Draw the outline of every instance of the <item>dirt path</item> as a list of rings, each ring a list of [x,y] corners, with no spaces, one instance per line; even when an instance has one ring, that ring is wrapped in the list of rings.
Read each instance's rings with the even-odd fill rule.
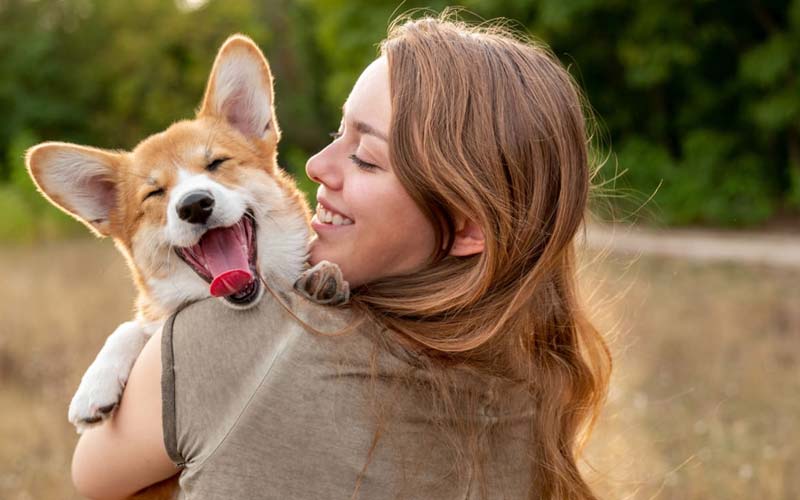
[[[676,257],[705,261],[731,261],[743,263],[759,264],[800,269],[800,235],[786,234],[773,234],[703,230],[659,230],[635,228],[624,226],[590,225],[587,232],[587,243],[590,248],[605,249],[615,252]]]

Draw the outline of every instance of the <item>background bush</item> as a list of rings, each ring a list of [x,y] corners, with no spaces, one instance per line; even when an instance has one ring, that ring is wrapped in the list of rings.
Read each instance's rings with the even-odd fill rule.
[[[516,20],[511,24],[548,43],[580,83],[600,120],[603,151],[611,151],[599,178],[625,194],[613,199],[623,214],[636,212],[657,223],[737,226],[757,224],[780,212],[799,213],[800,201],[800,0],[755,0],[751,2],[608,0],[467,0],[468,20],[501,16]],[[278,116],[285,134],[281,147],[281,163],[292,172],[301,173],[306,158],[328,142],[327,132],[337,127],[341,106],[358,74],[374,57],[389,22],[397,13],[424,6],[440,12],[446,2],[346,2],[342,0],[258,0],[105,2],[97,0],[0,0],[0,215],[0,239],[29,239],[75,232],[75,225],[49,207],[33,191],[21,161],[24,149],[40,140],[63,140],[111,148],[127,148],[179,118],[191,117],[198,103],[216,49],[229,33],[242,32],[254,38],[265,50],[276,78]],[[641,212],[637,207],[652,195],[653,201]]]

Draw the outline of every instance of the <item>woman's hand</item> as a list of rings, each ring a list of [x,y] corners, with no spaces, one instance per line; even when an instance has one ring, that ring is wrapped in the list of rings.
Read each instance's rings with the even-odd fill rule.
[[[79,493],[93,499],[114,499],[128,497],[143,488],[176,474],[179,470],[169,458],[163,443],[161,385],[161,332],[151,337],[134,364],[118,409],[108,421],[83,433],[75,449],[72,465],[72,480]]]

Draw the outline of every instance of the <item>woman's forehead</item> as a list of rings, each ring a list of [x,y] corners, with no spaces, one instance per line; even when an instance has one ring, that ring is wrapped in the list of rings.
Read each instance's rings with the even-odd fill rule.
[[[349,121],[366,123],[379,133],[387,136],[391,117],[391,99],[389,79],[388,63],[386,57],[380,57],[374,61],[362,72],[343,107],[344,117]]]

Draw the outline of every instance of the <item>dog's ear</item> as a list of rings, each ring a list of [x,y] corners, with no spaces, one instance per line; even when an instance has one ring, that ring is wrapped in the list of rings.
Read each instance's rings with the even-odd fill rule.
[[[110,214],[117,203],[117,193],[118,169],[122,160],[121,154],[88,147],[65,143],[46,142],[29,149],[26,154],[26,164],[29,172],[35,183],[44,196],[55,205],[85,224],[99,236],[108,236],[110,232]]]
[[[251,39],[242,35],[232,35],[221,47],[214,63],[198,117],[213,117],[223,119],[249,138],[264,139],[268,133],[279,134],[274,116],[273,103],[273,83],[270,68],[262,52]]]

